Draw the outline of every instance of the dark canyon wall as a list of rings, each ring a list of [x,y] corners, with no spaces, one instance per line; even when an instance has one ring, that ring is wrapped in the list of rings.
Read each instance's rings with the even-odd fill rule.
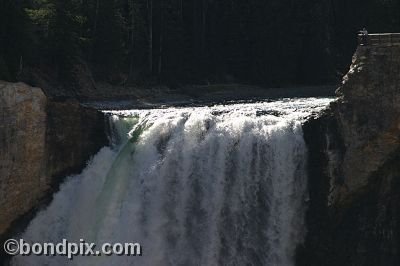
[[[103,114],[95,110],[83,107],[75,101],[57,102],[47,98],[39,88],[34,88],[22,83],[9,83],[0,81],[0,217],[0,236],[7,231],[15,220],[38,206],[41,200],[49,196],[57,187],[61,178],[68,174],[75,173],[84,167],[87,160],[103,146],[108,142],[105,134]]]
[[[350,69],[337,93],[339,97],[326,112],[310,120],[304,127],[306,141],[310,150],[309,166],[311,199],[307,220],[309,231],[305,244],[299,251],[298,265],[366,265],[381,266],[400,265],[400,59],[400,46],[361,47],[357,49]]]

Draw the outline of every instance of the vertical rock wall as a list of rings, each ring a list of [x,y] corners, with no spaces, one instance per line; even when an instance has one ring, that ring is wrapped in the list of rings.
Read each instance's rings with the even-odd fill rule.
[[[309,266],[318,265],[360,265],[383,266],[400,265],[400,56],[400,46],[381,46],[371,47],[365,46],[357,49],[350,69],[337,93],[339,97],[324,114],[311,120],[304,126],[305,138],[310,150],[309,166],[310,204],[307,220],[309,231],[305,245],[299,249],[299,265]]]
[[[107,143],[104,126],[104,118],[103,114],[95,110],[83,107],[78,102],[72,101],[57,102],[46,98],[41,89],[30,87],[22,83],[9,83],[0,81],[0,216],[0,235],[4,234],[17,219],[39,205],[40,201],[50,196],[59,183],[66,175],[79,172],[85,165],[88,159]]]
[[[32,208],[37,202],[39,198],[38,195],[42,195],[48,188],[45,179],[45,174],[46,150],[45,146],[46,130],[46,97],[40,89],[30,87],[21,83],[15,84],[0,82],[0,211],[0,234],[4,232],[15,218],[23,214]]]

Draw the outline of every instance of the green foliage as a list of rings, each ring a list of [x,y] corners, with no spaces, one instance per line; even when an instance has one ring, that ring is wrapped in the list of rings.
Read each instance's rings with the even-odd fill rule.
[[[41,25],[48,25],[49,21],[55,16],[55,12],[54,7],[51,6],[50,8],[42,8],[44,7],[37,9],[30,9],[26,8],[25,11],[34,24]]]

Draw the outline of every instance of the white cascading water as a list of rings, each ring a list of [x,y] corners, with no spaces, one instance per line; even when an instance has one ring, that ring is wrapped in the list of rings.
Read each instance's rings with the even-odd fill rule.
[[[236,104],[223,106],[122,111],[110,113],[113,147],[105,147],[95,156],[80,175],[68,177],[50,205],[36,216],[21,237],[29,242],[60,242],[64,238],[79,243],[79,239],[100,244],[107,242],[137,242],[141,244],[143,255],[139,257],[119,256],[76,256],[72,261],[63,256],[15,256],[10,263],[15,266],[44,265],[141,265],[146,266],[183,265],[250,265],[289,266],[294,265],[295,248],[302,242],[305,233],[304,218],[307,199],[307,180],[305,172],[307,150],[303,138],[301,124],[307,116],[322,109],[329,103],[330,99],[304,99],[291,99],[266,103]]]

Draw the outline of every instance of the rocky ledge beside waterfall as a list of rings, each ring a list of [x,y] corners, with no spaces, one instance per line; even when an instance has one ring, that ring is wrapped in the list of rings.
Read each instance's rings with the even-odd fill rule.
[[[360,46],[355,53],[349,72],[343,79],[343,83],[337,91],[338,99],[332,103],[329,109],[308,121],[304,127],[306,141],[310,149],[309,169],[310,203],[307,220],[309,233],[305,244],[298,252],[299,265],[375,265],[400,265],[400,59],[400,46],[375,47]]]
[[[14,227],[17,220],[39,206],[40,202],[48,198],[57,187],[61,178],[81,170],[85,165],[86,161],[103,146],[107,143],[104,126],[105,126],[103,114],[95,110],[83,107],[77,101],[55,101],[47,97],[40,88],[31,87],[23,83],[11,83],[0,81],[0,211],[0,236],[4,235],[10,228]]]

